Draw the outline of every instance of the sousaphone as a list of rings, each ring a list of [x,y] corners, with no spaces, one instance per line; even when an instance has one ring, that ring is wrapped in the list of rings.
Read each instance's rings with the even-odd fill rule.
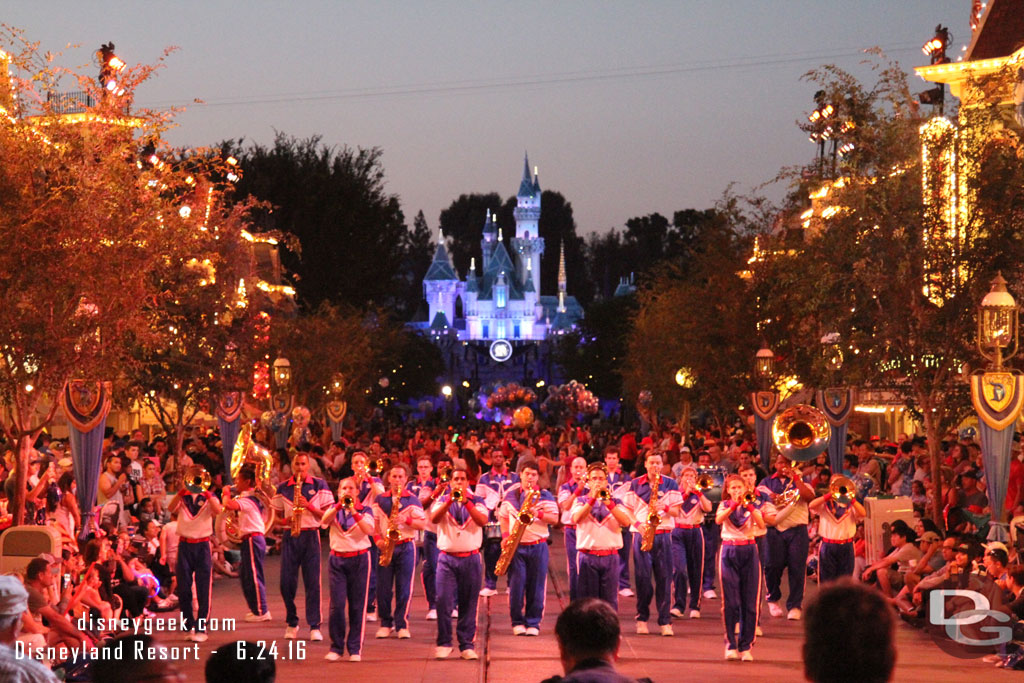
[[[256,474],[256,484],[253,492],[260,500],[263,506],[264,534],[273,527],[277,514],[270,501],[276,493],[269,480],[273,461],[270,451],[259,444],[252,439],[252,426],[247,423],[242,426],[232,452],[230,470],[233,479],[237,479],[243,466],[249,464],[254,466]],[[240,547],[242,540],[239,528],[238,511],[225,509],[215,519],[215,535],[220,543],[232,549]]]

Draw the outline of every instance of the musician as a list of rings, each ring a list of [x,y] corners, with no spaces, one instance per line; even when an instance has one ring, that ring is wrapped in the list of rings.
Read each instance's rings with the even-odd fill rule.
[[[423,567],[421,571],[421,578],[428,609],[426,620],[436,620],[436,569],[438,556],[436,526],[425,517],[425,524],[421,551],[418,554],[418,562],[421,557],[423,561]],[[417,475],[407,484],[407,488],[419,499],[424,510],[428,510],[433,501],[433,494],[438,485],[432,474],[433,465],[430,456],[421,454],[416,461]]]
[[[244,596],[250,611],[245,617],[245,621],[250,622],[270,621],[271,617],[267,602],[264,575],[264,562],[266,554],[265,527],[264,517],[265,503],[255,494],[256,474],[254,466],[248,464],[242,466],[235,482],[238,493],[237,497],[232,497],[230,487],[223,488],[223,508],[238,512],[238,531],[241,536],[241,562],[239,568],[240,579]]]
[[[754,527],[754,537],[757,548],[760,571],[759,585],[763,585],[764,579],[764,569],[767,563],[768,548],[767,543],[767,529],[777,523],[777,510],[771,500],[771,496],[765,491],[757,487],[758,470],[751,462],[739,466],[738,473],[747,489],[754,499],[754,506],[760,511],[765,522],[765,527]],[[761,612],[758,608],[757,617],[757,624],[755,628],[755,635],[760,638],[763,634],[760,624]]]
[[[511,561],[508,574],[510,616],[514,635],[537,636],[544,610],[549,553],[547,542],[549,535],[549,524],[556,524],[559,519],[558,507],[554,497],[549,491],[539,489],[539,470],[536,460],[522,460],[519,467],[520,483],[511,485],[499,509],[498,514],[503,539],[502,553],[511,533],[517,528],[519,515],[524,512],[533,513],[533,521],[525,528]],[[524,511],[524,504],[529,491],[537,492],[529,509]]]
[[[191,633],[190,640],[199,643],[207,641],[205,626],[209,618],[212,583],[212,561],[211,542],[214,518],[223,510],[220,501],[208,490],[193,492],[183,487],[174,496],[168,506],[170,512],[177,515],[177,532],[180,538],[175,570],[177,579],[177,593],[186,633]],[[192,589],[193,580],[195,581],[198,606],[198,614],[193,616]]]
[[[489,523],[484,529],[483,555],[485,570],[484,586],[479,595],[485,597],[497,595],[497,577],[494,570],[501,553],[501,529],[498,518],[497,512],[509,488],[521,481],[519,475],[508,471],[506,455],[498,448],[491,450],[491,468],[479,478],[476,488],[476,495],[484,499],[489,511]]]
[[[573,521],[570,511],[575,500],[585,493],[587,485],[586,481],[587,463],[583,457],[576,457],[571,460],[569,471],[571,477],[558,488],[557,501],[561,514],[567,563],[570,601],[578,598],[577,572],[576,525]]]
[[[370,570],[370,550],[374,528],[374,511],[359,501],[357,484],[355,478],[345,478],[339,483],[338,494],[339,502],[327,509],[320,522],[329,526],[330,557],[328,562],[330,602],[329,620],[330,650],[325,657],[328,661],[341,661],[347,644],[349,661],[360,662]]]
[[[716,521],[722,525],[722,545],[719,563],[722,586],[723,610],[726,643],[725,660],[753,661],[751,649],[755,636],[761,575],[753,529],[765,526],[763,515],[753,503],[744,501],[747,489],[740,476],[733,474],[726,477],[724,485],[726,495],[716,512]]]
[[[815,498],[814,493],[798,472],[793,470],[788,459],[781,454],[776,457],[774,465],[775,471],[771,476],[761,481],[760,486],[778,509],[775,526],[767,530],[768,564],[765,568],[769,612],[774,617],[780,617],[785,613],[779,603],[781,596],[781,580],[783,571],[788,570],[789,593],[786,603],[788,620],[800,620],[809,545],[807,529],[809,518],[807,503]],[[783,506],[779,503],[780,495],[789,488],[795,488],[799,495],[791,504]]]
[[[277,486],[274,504],[280,516],[278,523],[288,529],[283,537],[280,573],[280,590],[285,603],[287,628],[284,637],[291,640],[297,637],[299,619],[295,603],[299,573],[301,569],[305,597],[305,616],[310,629],[310,641],[323,641],[320,625],[322,620],[320,596],[320,558],[321,550],[319,530],[324,511],[334,503],[334,497],[325,481],[308,475],[309,461],[307,453],[299,452],[293,456],[291,464],[292,477]],[[291,533],[294,514],[300,514],[300,533],[296,536]],[[296,491],[301,497],[299,509],[296,510]]]
[[[588,468],[588,493],[576,499],[570,512],[571,517],[576,525],[578,561],[578,592],[580,598],[599,598],[607,602],[617,610],[619,594],[616,590],[621,574],[619,564],[621,556],[619,552],[624,541],[622,530],[634,523],[626,506],[610,484],[605,464],[593,463]],[[602,495],[602,491],[607,492],[607,499]]]
[[[382,552],[386,548],[388,531],[393,521],[401,537],[394,543],[391,561],[388,566],[378,566],[377,598],[378,614],[381,625],[376,634],[376,638],[388,638],[396,629],[399,640],[412,637],[408,627],[408,613],[417,558],[415,543],[416,532],[425,528],[426,518],[422,505],[417,496],[405,488],[408,478],[408,469],[404,463],[395,463],[387,474],[390,489],[386,494],[377,496],[373,507],[377,524],[377,549]],[[394,617],[391,610],[392,588],[395,594]],[[397,511],[395,507],[396,493],[398,502]]]
[[[859,520],[865,518],[866,512],[862,504],[851,495],[848,500],[836,499],[830,491],[808,503],[808,509],[819,514],[818,532],[821,539],[819,550],[819,584],[846,576],[852,576],[854,571],[854,538]],[[830,482],[830,487],[836,479],[843,475],[832,475]]]
[[[661,453],[652,451],[647,454],[645,461],[646,474],[632,480],[629,493],[631,512],[634,519],[633,550],[637,598],[637,634],[647,634],[651,600],[656,597],[659,624],[662,636],[672,636],[671,593],[673,566],[671,534],[675,526],[673,518],[678,516],[682,502],[676,481],[662,474],[664,463]],[[655,532],[653,545],[649,551],[642,550],[644,533],[647,529],[649,515],[658,513],[660,520]],[[655,480],[659,482],[657,498],[652,500],[652,487]]]
[[[672,611],[673,616],[683,617],[687,608],[687,594],[689,590],[689,617],[693,619],[700,618],[700,605],[703,577],[704,555],[704,543],[703,524],[705,515],[712,511],[712,503],[697,485],[698,477],[696,467],[688,466],[682,470],[679,483],[681,495],[680,515],[675,521],[675,528],[672,533],[675,599]]]
[[[606,450],[604,461],[607,471],[607,482],[612,493],[622,501],[632,477],[621,468],[619,449],[613,445]],[[630,587],[629,572],[629,556],[632,544],[632,533],[628,525],[624,525],[621,530],[622,539],[623,543],[619,551],[620,576],[619,581],[619,595],[631,598],[634,594]]]
[[[353,470],[353,474],[358,486],[357,496],[361,504],[366,507],[372,506],[376,496],[384,492],[385,488],[380,478],[369,471],[369,458],[366,452],[362,450],[355,450],[352,455],[351,462]],[[367,607],[367,621],[376,622],[378,618],[376,608],[376,593],[377,571],[379,560],[379,551],[375,543],[370,546],[370,572],[369,595]]]
[[[717,557],[720,544],[721,526],[715,522],[715,514],[710,514],[705,516],[703,529],[704,539],[703,597],[707,600],[717,599],[715,587],[717,572]],[[707,450],[703,450],[698,453],[698,474],[704,472],[713,473],[721,473],[724,480],[724,468],[713,461],[711,453]],[[717,502],[713,500],[713,511],[717,511]],[[717,445],[712,441],[713,448],[718,449]]]
[[[488,521],[488,509],[483,499],[470,491],[465,468],[456,468],[451,473],[450,492],[442,494],[430,508],[429,517],[437,526],[439,555],[437,581],[437,609],[439,614],[435,658],[444,659],[451,655],[453,638],[450,614],[457,605],[458,619],[456,631],[461,657],[468,660],[477,660],[478,656],[474,649],[476,629],[478,595],[482,579],[482,564],[479,551],[482,541],[482,528]]]

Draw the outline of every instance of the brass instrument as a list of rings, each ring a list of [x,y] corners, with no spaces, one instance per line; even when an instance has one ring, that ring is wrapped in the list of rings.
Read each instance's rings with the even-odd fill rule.
[[[383,464],[381,459],[377,458],[370,461],[367,466],[367,470],[371,476],[378,476],[382,473],[383,469]]]
[[[273,459],[271,452],[252,439],[252,425],[247,423],[242,426],[233,448],[230,464],[230,471],[233,479],[237,479],[243,466],[254,465],[256,480],[253,493],[263,504],[264,534],[272,529],[276,520],[277,513],[271,502],[276,492],[270,481]],[[239,511],[224,509],[215,520],[215,534],[220,542],[233,550],[241,545],[242,535],[239,530]]]
[[[210,488],[212,482],[210,474],[202,465],[195,464],[187,467],[183,475],[183,485],[185,489],[194,494],[202,493]]]
[[[702,492],[707,491],[715,486],[715,480],[707,473],[698,476],[696,483],[696,488]]]
[[[302,526],[302,516],[305,509],[306,500],[301,492],[301,483],[296,482],[294,489],[294,501],[290,519],[291,523],[290,532],[293,537],[297,537],[301,534]]]
[[[649,506],[651,510],[647,518],[647,524],[642,535],[641,550],[645,552],[650,552],[653,547],[655,537],[657,529],[661,522],[661,515],[652,509],[657,502],[660,484],[662,475],[658,474],[653,478],[650,491],[650,502]]]
[[[602,488],[598,493],[597,498],[602,502],[606,504],[611,501],[612,495],[610,491],[606,488]]]
[[[533,489],[529,489],[524,497],[521,507],[509,536],[502,542],[501,553],[495,568],[495,574],[499,576],[504,575],[507,571],[519,545],[525,531],[533,522],[535,518],[532,508],[539,492]]]
[[[787,488],[781,493],[779,494],[774,503],[776,507],[783,508],[799,500],[799,490],[792,486]]]
[[[795,470],[800,462],[807,462],[816,458],[827,449],[831,438],[831,428],[824,413],[810,405],[797,404],[783,411],[776,417],[772,430],[772,439],[780,454],[790,460],[793,470],[789,477],[794,480],[800,477],[800,472]],[[799,498],[799,491],[792,483],[778,496],[775,505],[781,508],[796,502]]]
[[[756,504],[758,499],[756,495],[751,491],[747,491],[744,495],[741,500],[743,505]]]
[[[394,549],[397,542],[402,537],[398,525],[398,515],[400,511],[401,503],[401,492],[394,488],[392,498],[392,504],[384,539],[384,547],[381,549],[379,557],[379,566],[384,567],[388,567],[392,561]]]
[[[438,467],[438,483],[441,485],[447,484],[451,478],[451,467],[446,465],[442,465]]]
[[[341,505],[342,509],[347,510],[353,510],[355,503],[354,497],[348,495],[344,495],[341,500]]]
[[[451,493],[451,501],[455,503],[461,503],[465,501],[465,496],[461,489],[454,489]]]
[[[850,479],[842,475],[835,475],[830,482],[828,491],[831,497],[838,502],[846,504],[855,498],[857,489],[855,483]]]

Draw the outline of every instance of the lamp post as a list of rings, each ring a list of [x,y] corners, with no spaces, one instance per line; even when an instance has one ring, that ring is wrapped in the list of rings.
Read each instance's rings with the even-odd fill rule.
[[[821,341],[822,347],[822,357],[828,377],[829,387],[817,391],[817,401],[819,409],[823,411],[829,423],[832,433],[827,450],[831,471],[836,474],[843,472],[846,437],[849,420],[855,401],[855,391],[852,387],[837,386],[837,378],[844,364],[844,359],[840,342],[841,337],[837,331],[822,336]]]
[[[275,385],[276,393],[283,393],[288,391],[290,384],[292,374],[290,361],[283,357],[279,357],[274,361],[272,369],[272,377]]]
[[[759,387],[765,387],[765,389],[754,391],[751,398],[758,451],[761,457],[762,463],[767,471],[771,471],[771,454],[772,440],[771,432],[779,401],[778,393],[772,388],[772,382],[775,375],[775,353],[764,342],[761,348],[756,352],[754,362],[754,373]]]
[[[1018,349],[1019,327],[1019,309],[1012,295],[1007,291],[1005,279],[999,274],[991,281],[991,289],[982,300],[979,311],[976,343],[980,355],[991,362],[993,371],[1002,370],[1003,363],[1016,355]]]
[[[689,399],[689,391],[694,387],[695,381],[691,370],[687,367],[681,367],[675,374],[674,378],[677,385],[683,390],[684,400],[681,421],[683,445],[687,444],[689,440],[691,406]]]
[[[775,369],[775,353],[764,344],[757,352],[755,356],[755,375],[762,381],[762,385],[767,384],[770,386],[770,381],[774,375]]]
[[[452,387],[446,383],[441,389],[441,392],[445,400],[445,411],[446,419],[451,423],[451,407],[453,391]]]
[[[286,448],[288,439],[288,423],[292,408],[293,400],[290,390],[290,385],[292,377],[292,370],[289,360],[283,357],[278,357],[273,363],[271,374],[273,389],[271,396],[271,405],[277,419],[282,422],[280,429],[274,429],[276,448]]]

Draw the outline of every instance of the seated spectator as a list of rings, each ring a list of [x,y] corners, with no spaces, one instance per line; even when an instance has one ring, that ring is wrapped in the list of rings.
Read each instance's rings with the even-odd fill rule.
[[[28,593],[23,585],[14,576],[0,576],[0,680],[22,683],[56,683],[57,679],[52,672],[36,660],[26,657],[16,657],[15,652],[15,641],[19,639],[22,622],[22,616],[28,609]],[[40,640],[30,643],[31,648],[45,645]]]
[[[165,508],[166,486],[163,479],[160,475],[157,465],[151,460],[146,459],[143,464],[143,473],[140,483],[141,494],[145,497],[151,499],[153,506],[153,513],[155,518],[162,519],[165,517]]]
[[[276,676],[276,668],[274,659],[260,655],[264,649],[255,643],[244,641],[238,641],[233,645],[221,646],[206,660],[204,675],[206,683],[221,683],[225,681],[245,681],[249,683],[274,683]]]
[[[913,543],[916,537],[913,531],[901,520],[897,520],[892,526],[890,537],[893,548],[890,553],[867,568],[862,575],[862,581],[871,582],[873,578],[877,580],[878,587],[886,597],[891,598],[902,588],[905,582],[904,577],[922,556],[921,552]]]
[[[91,640],[55,608],[59,600],[53,594],[54,576],[51,569],[56,563],[50,561],[54,558],[37,557],[30,561],[26,569],[25,586],[28,596],[28,609],[25,620],[32,623],[34,632],[42,632],[46,637],[48,646],[91,647]],[[70,584],[66,589],[70,591]]]
[[[628,683],[634,680],[616,673],[614,666],[621,640],[618,615],[608,603],[595,598],[584,598],[572,602],[558,617],[555,628],[564,675],[547,678],[544,683],[569,682]]]
[[[1009,578],[1007,568],[1009,561],[1007,551],[1000,547],[991,547],[984,552],[983,563],[988,576],[1004,591],[1009,591]]]
[[[1007,606],[1014,617],[1018,620],[1024,620],[1024,566],[1017,565],[1009,573],[1008,586],[1013,599]]]
[[[896,662],[895,621],[893,611],[878,593],[844,578],[825,587],[807,607],[804,614],[804,642],[803,646],[804,674],[807,680],[816,683],[836,682],[881,683],[891,680]]]

